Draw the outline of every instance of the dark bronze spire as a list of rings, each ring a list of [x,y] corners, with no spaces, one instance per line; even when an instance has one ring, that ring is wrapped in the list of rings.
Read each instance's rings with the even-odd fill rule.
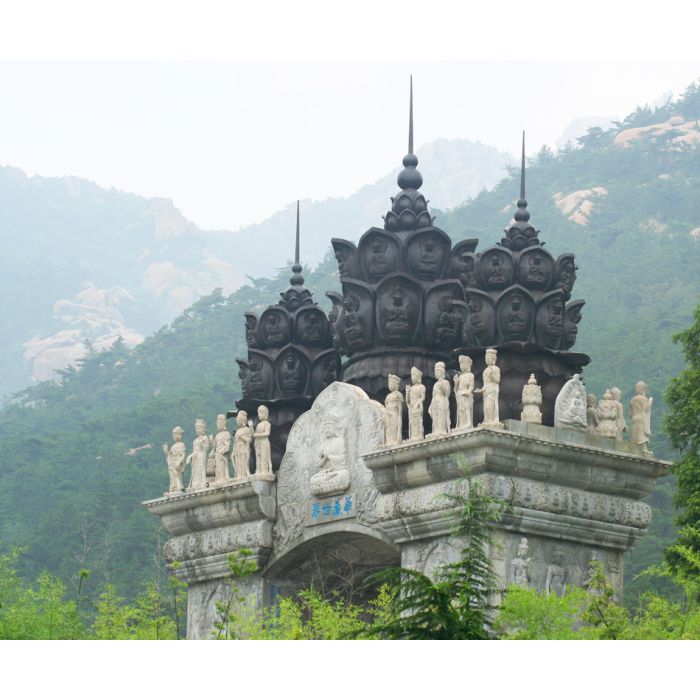
[[[296,223],[295,259],[292,268],[293,275],[290,279],[290,284],[293,286],[303,286],[304,282],[304,278],[302,274],[302,267],[300,263],[300,236],[299,213],[299,200],[297,200]]]

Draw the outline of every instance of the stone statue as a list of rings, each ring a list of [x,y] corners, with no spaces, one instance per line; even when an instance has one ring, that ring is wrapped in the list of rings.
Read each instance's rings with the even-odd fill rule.
[[[450,383],[445,377],[446,372],[444,362],[436,362],[435,367],[436,382],[433,387],[431,404],[429,406],[428,412],[432,420],[432,431],[431,436],[447,435],[450,431],[450,414],[449,399],[451,388]]]
[[[269,411],[266,405],[262,405],[258,407],[257,413],[259,420],[254,432],[254,441],[256,465],[255,475],[272,475],[271,449],[270,444],[271,423],[268,421]]]
[[[617,419],[616,423],[617,429],[617,434],[616,436],[618,440],[623,440],[623,433],[628,431],[624,415],[624,407],[620,400],[622,393],[618,387],[612,387],[611,392],[617,410]]]
[[[324,417],[321,427],[322,442],[317,452],[314,466],[317,471],[310,477],[310,484],[312,495],[322,497],[342,493],[350,486],[350,475],[344,429],[337,415],[330,413]]]
[[[564,557],[563,549],[559,546],[555,546],[553,552],[552,563],[548,566],[546,574],[545,589],[546,594],[554,594],[560,597],[566,592],[566,572],[563,565]]]
[[[649,386],[643,381],[638,381],[635,385],[635,395],[630,401],[631,428],[630,435],[631,442],[641,446],[645,452],[651,454],[649,450],[649,441],[651,434],[651,411],[653,402],[653,398],[645,397]]]
[[[480,426],[487,427],[504,427],[499,418],[500,370],[496,364],[497,356],[497,351],[492,348],[488,348],[485,353],[486,368],[484,370],[482,376],[483,388],[475,389],[475,393],[479,393],[483,394],[483,414],[484,418]]]
[[[169,490],[166,494],[185,491],[182,478],[184,472],[186,448],[183,440],[184,434],[184,430],[178,426],[173,429],[172,433],[173,445],[169,448],[164,444],[163,449],[168,467],[169,479]]]
[[[193,440],[193,451],[187,458],[187,464],[191,464],[191,475],[189,487],[194,490],[207,487],[207,464],[210,445],[210,439],[206,432],[206,422],[201,419],[197,419],[195,423],[195,429],[197,437]]]
[[[527,556],[529,549],[527,539],[523,537],[518,544],[516,557],[511,561],[511,584],[518,586],[528,588],[530,583],[529,574],[529,566],[530,560]]]
[[[236,479],[248,479],[250,475],[249,465],[251,449],[251,445],[253,438],[253,429],[248,424],[247,411],[241,410],[236,413],[236,420],[237,428],[234,436],[233,459]]]
[[[414,366],[411,370],[411,385],[406,387],[406,402],[408,407],[409,421],[409,441],[420,440],[424,439],[423,413],[423,409],[426,393],[425,387],[422,383],[422,372]]]
[[[217,433],[213,440],[214,446],[215,471],[214,476],[215,483],[222,483],[229,480],[229,460],[231,449],[231,434],[228,430],[226,417],[223,413],[217,416]]]
[[[531,374],[527,384],[523,386],[522,395],[522,406],[521,421],[531,423],[542,424],[542,414],[540,408],[542,404],[542,394],[541,389],[537,383],[534,373]]]
[[[599,423],[596,430],[596,434],[604,437],[617,438],[618,432],[618,410],[611,391],[607,389],[599,403],[598,410],[598,415]]]
[[[384,425],[384,446],[388,447],[400,444],[402,439],[402,414],[403,394],[399,391],[400,381],[400,377],[393,374],[388,374],[388,387],[390,391],[385,400]]]
[[[587,425],[587,432],[592,435],[595,435],[599,422],[598,414],[596,405],[597,401],[596,396],[590,392],[587,396],[587,407],[586,411]]]
[[[454,378],[457,409],[457,417],[455,430],[464,430],[473,428],[474,376],[471,371],[472,363],[472,359],[466,355],[459,355],[459,363],[461,372]]]
[[[579,374],[574,374],[573,378],[566,382],[559,393],[555,402],[554,423],[554,427],[586,431],[588,427],[586,411],[587,402],[585,388],[579,377]]]

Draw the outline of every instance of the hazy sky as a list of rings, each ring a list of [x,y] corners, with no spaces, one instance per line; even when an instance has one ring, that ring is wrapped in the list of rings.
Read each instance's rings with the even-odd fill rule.
[[[145,195],[171,197],[186,216],[205,228],[236,228],[262,219],[296,199],[345,196],[397,166],[406,150],[408,75],[414,75],[416,145],[439,138],[469,138],[517,153],[522,128],[528,132],[528,153],[536,152],[544,142],[553,146],[571,120],[580,117],[622,117],[640,103],[652,102],[668,90],[678,93],[700,74],[700,61],[545,62],[122,62],[0,62],[0,164],[17,166],[30,174],[80,176],[102,185]]]

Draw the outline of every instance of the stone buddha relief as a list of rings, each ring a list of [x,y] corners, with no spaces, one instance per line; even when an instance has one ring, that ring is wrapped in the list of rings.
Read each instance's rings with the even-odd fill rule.
[[[343,307],[341,315],[338,320],[336,326],[349,351],[355,351],[370,346],[373,340],[372,335],[374,308],[374,295],[370,286],[360,282],[348,282],[344,285]]]
[[[467,239],[455,244],[450,254],[449,267],[449,273],[451,278],[458,279],[461,283],[463,287],[479,287],[476,270],[477,266],[477,257],[474,251],[478,243],[478,239]]]
[[[363,279],[360,267],[359,254],[357,248],[352,242],[342,239],[333,238],[331,241],[338,266],[339,273],[341,278]]]
[[[563,332],[564,318],[564,294],[563,290],[555,290],[544,295],[537,304],[536,321],[536,339],[538,344],[550,350],[557,350],[560,346]]]
[[[556,262],[554,282],[554,286],[563,290],[565,295],[565,300],[569,299],[577,276],[576,271],[575,258],[573,254],[564,254],[558,257]]]
[[[274,389],[274,372],[271,360],[266,354],[258,350],[249,349],[248,370],[246,381],[248,396],[245,398],[265,398],[271,396]]]
[[[529,289],[541,290],[545,290],[549,288],[553,279],[555,263],[551,255],[546,251],[540,248],[535,249],[522,252],[518,262],[518,283]]]
[[[519,285],[515,285],[500,295],[497,303],[496,314],[499,342],[503,343],[512,341],[527,342],[532,338],[535,312],[535,304],[529,292]]]
[[[411,344],[415,338],[419,323],[422,297],[422,288],[408,276],[398,273],[391,276],[384,280],[377,290],[377,331],[381,341],[389,345],[402,345]]]
[[[360,238],[358,249],[360,261],[367,280],[372,283],[378,282],[387,275],[398,271],[400,262],[400,245],[395,236],[379,229],[371,229]]]
[[[561,350],[569,350],[575,343],[577,338],[578,328],[578,324],[582,318],[581,310],[586,301],[583,300],[575,300],[566,305],[564,315],[562,339],[560,347]]]
[[[455,281],[435,282],[427,289],[425,297],[424,319],[425,333],[426,337],[435,340],[438,346],[447,349],[453,349],[461,343],[463,327],[467,313],[467,307],[463,300],[463,291],[460,284]]]
[[[262,347],[272,347],[286,345],[290,340],[289,316],[284,310],[271,307],[263,312],[260,319],[259,328],[259,336],[262,342]]]
[[[245,329],[246,343],[248,347],[258,347],[257,329],[259,320],[257,314],[253,312],[244,312],[245,322]]]
[[[487,290],[494,290],[506,288],[513,283],[514,264],[512,255],[507,249],[491,248],[482,253],[479,259],[478,265],[479,275]]]
[[[464,333],[466,344],[470,346],[489,346],[495,344],[496,334],[495,308],[492,299],[484,292],[477,289],[466,289],[466,319]]]
[[[283,396],[292,396],[305,395],[309,372],[309,361],[305,356],[293,347],[289,346],[281,351],[275,362],[275,369],[278,386]]]
[[[448,236],[437,229],[427,230],[421,230],[409,235],[406,241],[406,270],[420,279],[432,281],[443,276],[445,271],[451,244]]]
[[[317,346],[323,346],[327,344],[328,328],[328,322],[324,313],[319,308],[302,308],[296,313],[295,322],[295,336],[296,342],[304,345]]]

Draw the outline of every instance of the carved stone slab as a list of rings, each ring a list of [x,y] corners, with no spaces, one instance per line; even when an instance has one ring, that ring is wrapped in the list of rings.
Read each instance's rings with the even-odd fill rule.
[[[310,410],[300,416],[294,424],[287,441],[287,449],[278,474],[277,489],[278,515],[273,534],[276,552],[282,552],[301,537],[306,527],[319,524],[311,515],[314,502],[321,508],[327,503],[332,511],[324,522],[354,517],[364,524],[376,523],[375,504],[379,494],[372,484],[372,477],[360,455],[378,450],[383,442],[383,406],[372,400],[358,387],[335,381],[317,397]],[[334,491],[331,498],[313,496],[327,474],[328,483],[337,481],[337,474],[348,473],[349,479],[342,493]],[[340,504],[344,518],[332,518],[335,500]],[[345,511],[346,496],[351,496],[352,512]]]

